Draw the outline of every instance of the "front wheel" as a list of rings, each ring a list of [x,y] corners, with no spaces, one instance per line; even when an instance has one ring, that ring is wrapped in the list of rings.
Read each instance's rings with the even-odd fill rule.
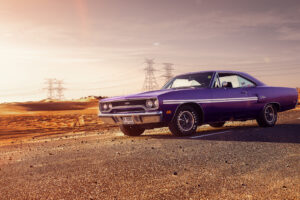
[[[196,111],[193,107],[189,106],[181,106],[183,107],[179,108],[172,121],[169,126],[169,128],[173,135],[178,136],[187,136],[191,135],[195,133],[198,125],[199,123],[199,117]]]
[[[269,104],[264,107],[264,108],[257,119],[257,122],[260,127],[272,127],[276,124],[277,118],[277,109],[271,104]]]
[[[140,136],[145,130],[145,129],[137,125],[120,125],[120,129],[125,135],[130,136]]]

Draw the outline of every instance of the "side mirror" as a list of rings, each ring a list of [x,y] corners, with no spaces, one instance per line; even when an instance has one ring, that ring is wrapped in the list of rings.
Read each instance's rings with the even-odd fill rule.
[[[228,82],[224,81],[223,83],[222,81],[222,88],[227,88],[228,86]]]

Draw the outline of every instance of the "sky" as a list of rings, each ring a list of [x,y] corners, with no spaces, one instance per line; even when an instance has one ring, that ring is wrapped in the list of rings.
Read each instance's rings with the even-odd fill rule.
[[[145,76],[146,59],[154,59],[155,75],[160,87],[164,82],[163,62],[174,63],[174,75],[187,72],[207,70],[234,70],[247,72],[269,85],[293,87],[300,87],[300,0],[151,0],[8,0],[0,0],[0,102],[41,100],[47,98],[45,79],[52,78],[64,81],[65,99],[73,99],[90,95],[113,96],[141,92]]]

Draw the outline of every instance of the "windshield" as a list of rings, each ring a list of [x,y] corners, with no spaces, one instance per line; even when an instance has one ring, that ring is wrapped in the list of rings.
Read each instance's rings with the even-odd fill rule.
[[[181,88],[185,88],[196,87],[205,88],[209,87],[213,74],[213,72],[203,72],[205,73],[190,74],[186,75],[178,76],[170,80],[162,89]]]

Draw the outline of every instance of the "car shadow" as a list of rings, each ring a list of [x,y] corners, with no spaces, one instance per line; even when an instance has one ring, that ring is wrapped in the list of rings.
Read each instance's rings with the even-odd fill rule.
[[[204,140],[225,141],[229,141],[252,142],[263,142],[286,143],[300,143],[300,124],[279,124],[274,127],[266,128],[257,127],[257,125],[237,126],[226,126],[226,127],[200,131],[193,135],[188,137],[175,137],[171,135],[171,133],[162,134],[156,135],[152,135],[148,134],[140,137],[145,137],[157,139],[165,139],[188,140]]]

